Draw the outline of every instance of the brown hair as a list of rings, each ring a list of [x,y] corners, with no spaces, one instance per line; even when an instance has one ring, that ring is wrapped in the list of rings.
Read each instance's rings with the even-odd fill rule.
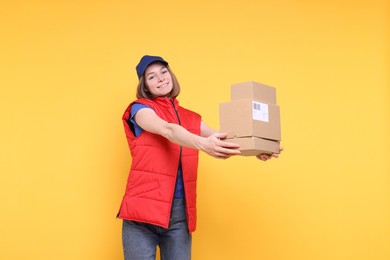
[[[156,97],[153,97],[151,93],[149,91],[145,81],[145,75],[143,75],[140,79],[140,80],[137,87],[136,96],[138,99],[143,98],[149,99],[153,99]],[[169,67],[170,66],[166,66],[172,78],[172,82],[173,86],[172,90],[167,96],[167,97],[172,98],[174,98],[178,96],[180,92],[180,86],[178,82],[176,77],[172,71]]]

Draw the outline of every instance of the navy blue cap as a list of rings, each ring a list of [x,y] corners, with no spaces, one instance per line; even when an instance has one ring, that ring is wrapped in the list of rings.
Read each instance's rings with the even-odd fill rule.
[[[148,66],[152,63],[156,62],[160,62],[164,64],[164,65],[168,65],[168,61],[167,63],[162,57],[156,56],[152,56],[146,55],[142,57],[140,61],[136,67],[137,74],[139,79],[141,78],[145,71]]]

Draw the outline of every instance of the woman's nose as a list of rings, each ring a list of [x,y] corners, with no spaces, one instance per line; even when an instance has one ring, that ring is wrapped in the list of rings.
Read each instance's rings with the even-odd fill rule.
[[[158,81],[160,82],[164,81],[165,77],[164,79],[163,75],[159,75],[161,76],[158,76]]]

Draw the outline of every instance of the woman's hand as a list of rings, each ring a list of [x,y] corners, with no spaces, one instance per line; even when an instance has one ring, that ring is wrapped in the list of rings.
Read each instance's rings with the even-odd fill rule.
[[[265,154],[265,153],[255,156],[259,159],[263,161],[265,161],[269,160],[273,157],[278,158],[280,154],[281,151],[283,151],[283,148],[281,147],[280,146],[279,153]]]
[[[220,140],[224,138],[228,135],[226,133],[222,133],[216,132],[205,138],[202,138],[201,142],[199,144],[199,149],[211,156],[221,159],[226,159],[234,155],[239,155],[240,151],[238,150],[239,146],[240,145],[236,144]]]

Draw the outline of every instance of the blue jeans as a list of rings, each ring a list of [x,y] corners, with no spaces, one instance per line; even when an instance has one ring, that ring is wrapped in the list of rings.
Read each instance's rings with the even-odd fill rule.
[[[122,238],[125,260],[155,260],[156,256],[156,247],[160,246],[160,252],[161,260],[187,260],[191,259],[191,251],[192,237],[188,230],[185,205],[184,199],[174,199],[172,207],[170,222],[168,229],[150,224],[132,221],[123,220],[122,233]]]

